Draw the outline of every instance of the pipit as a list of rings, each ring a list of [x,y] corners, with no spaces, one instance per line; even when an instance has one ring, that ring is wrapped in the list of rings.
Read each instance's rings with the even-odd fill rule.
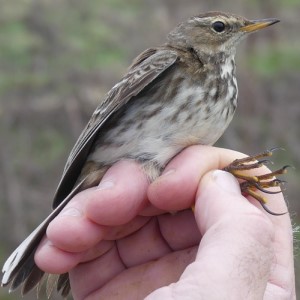
[[[218,12],[210,12],[192,17],[177,26],[169,34],[165,44],[145,51],[136,58],[123,78],[107,94],[96,109],[72,150],[66,164],[54,198],[53,211],[39,226],[10,256],[3,267],[2,286],[11,283],[11,291],[22,285],[22,294],[26,293],[37,285],[45,273],[37,267],[34,261],[34,253],[44,235],[49,222],[54,219],[74,195],[80,191],[97,185],[109,167],[123,159],[129,159],[139,162],[150,181],[158,177],[168,162],[177,154],[188,146],[197,144],[212,145],[218,140],[232,119],[237,105],[238,90],[234,57],[238,43],[250,33],[277,23],[278,19],[268,19],[251,21],[239,16]],[[261,162],[254,161],[272,152],[267,152],[260,156],[236,161],[226,169],[236,176],[245,180],[242,191],[256,197],[262,204],[265,200],[254,192],[256,188],[264,190],[270,186],[275,186],[279,183],[273,176],[284,171],[283,169],[262,178],[256,177],[248,178],[239,174],[241,170],[258,167]],[[57,287],[64,296],[69,292],[68,275],[60,275]]]

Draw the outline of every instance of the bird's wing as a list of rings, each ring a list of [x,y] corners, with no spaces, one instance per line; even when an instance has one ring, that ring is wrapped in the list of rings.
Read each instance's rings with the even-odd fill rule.
[[[177,56],[176,52],[169,50],[150,49],[141,54],[137,59],[124,77],[118,84],[114,86],[105,99],[96,110],[92,116],[88,124],[76,143],[70,155],[64,170],[63,175],[57,190],[54,205],[54,210],[19,246],[6,261],[2,270],[3,273],[2,282],[3,287],[11,282],[11,291],[23,284],[22,294],[25,294],[37,285],[44,273],[35,265],[34,258],[35,251],[45,233],[49,223],[53,220],[69,201],[80,189],[83,182],[82,181],[74,187],[80,172],[82,166],[85,161],[89,151],[97,132],[110,115],[116,111],[131,99],[139,93],[162,73],[175,63]]]
[[[109,117],[115,112],[122,107],[133,97],[137,95],[167,69],[174,64],[177,59],[177,53],[174,51],[166,49],[149,49],[144,52],[136,59],[123,79],[112,88],[106,96],[103,102],[97,107],[90,120],[78,139],[71,152],[67,162],[60,182],[57,188],[53,203],[53,208],[55,208],[72,190],[77,180],[81,170],[85,162],[98,131]]]

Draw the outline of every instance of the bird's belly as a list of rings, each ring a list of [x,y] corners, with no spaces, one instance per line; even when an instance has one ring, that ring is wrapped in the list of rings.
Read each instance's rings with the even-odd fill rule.
[[[128,108],[126,111],[109,130],[99,136],[96,148],[94,152],[88,159],[102,164],[110,164],[123,158],[129,158],[141,161],[152,161],[156,164],[162,167],[173,157],[183,149],[191,145],[199,144],[210,145],[216,142],[218,138],[222,135],[232,118],[234,109],[227,109],[222,101],[211,102],[203,100],[203,90],[201,87],[191,88],[184,87],[172,101],[165,103],[158,101],[147,102],[148,99],[141,98]]]

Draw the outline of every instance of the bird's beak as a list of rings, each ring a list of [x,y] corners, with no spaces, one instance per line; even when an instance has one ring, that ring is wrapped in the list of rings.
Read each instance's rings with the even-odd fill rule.
[[[270,19],[254,20],[248,22],[250,23],[242,27],[241,28],[240,30],[246,32],[250,32],[248,33],[259,30],[274,24],[279,22],[280,20],[271,18],[273,19]]]

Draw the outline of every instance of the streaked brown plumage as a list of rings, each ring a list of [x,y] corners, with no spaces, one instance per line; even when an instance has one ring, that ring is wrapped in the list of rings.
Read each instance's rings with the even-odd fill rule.
[[[150,180],[155,179],[174,156],[189,145],[200,144],[210,145],[216,142],[230,123],[237,105],[237,88],[234,58],[236,45],[248,33],[266,27],[278,21],[274,19],[251,21],[234,15],[217,12],[210,12],[189,19],[176,27],[168,36],[166,44],[147,50],[137,57],[122,80],[113,87],[95,111],[71,152],[55,195],[53,205],[54,211],[14,252],[8,259],[3,268],[4,275],[2,281],[2,286],[11,283],[11,291],[23,284],[22,294],[25,294],[39,282],[43,274],[34,263],[33,257],[35,250],[43,236],[49,223],[78,191],[97,185],[108,168],[117,161],[123,159],[132,159],[138,161],[143,167]],[[67,275],[62,275],[58,283],[58,289],[65,295],[69,290]]]

